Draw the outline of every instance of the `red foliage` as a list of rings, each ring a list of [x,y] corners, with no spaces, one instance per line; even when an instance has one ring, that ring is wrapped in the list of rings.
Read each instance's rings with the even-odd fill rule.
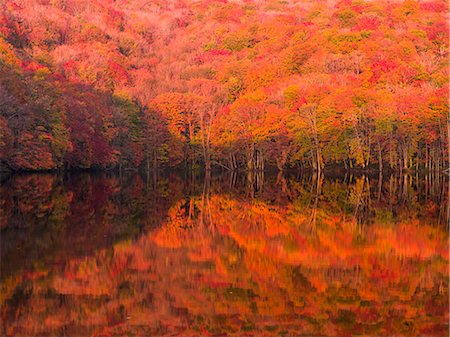
[[[127,72],[124,68],[123,66],[116,62],[109,60],[107,64],[108,64],[108,73],[111,78],[115,79],[116,82],[120,83],[124,83],[129,81],[129,76]]]
[[[449,27],[447,22],[437,22],[432,25],[425,28],[427,35],[428,39],[429,39],[434,42],[439,43],[444,43],[448,42],[448,35],[449,37],[448,31]]]
[[[420,2],[420,9],[426,11],[431,11],[440,13],[448,10],[448,3],[445,1],[430,1],[428,2]]]
[[[41,64],[38,63],[34,61],[25,61],[23,62],[22,63],[22,67],[25,71],[34,72],[41,69],[46,68],[46,67]]]
[[[361,17],[358,21],[358,22],[352,29],[352,30],[359,31],[376,30],[380,26],[381,22],[379,18],[377,17],[373,17],[367,16],[365,17]]]
[[[398,67],[397,63],[391,60],[387,59],[381,59],[381,60],[374,62],[371,66],[371,68],[373,72],[373,74],[370,79],[370,82],[374,83],[378,81],[383,74],[385,74]]]

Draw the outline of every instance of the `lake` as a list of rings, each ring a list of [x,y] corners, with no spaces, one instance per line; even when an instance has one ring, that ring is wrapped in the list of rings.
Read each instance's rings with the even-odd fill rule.
[[[8,336],[376,336],[447,336],[449,327],[449,285],[448,176],[387,175],[382,177],[357,175],[319,177],[306,174],[213,175],[211,180],[175,173],[152,175],[100,173],[68,173],[64,174],[23,174],[2,178],[0,190],[1,266],[1,335]]]

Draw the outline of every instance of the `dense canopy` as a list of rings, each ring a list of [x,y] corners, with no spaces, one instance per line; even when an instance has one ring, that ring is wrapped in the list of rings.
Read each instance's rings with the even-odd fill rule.
[[[61,168],[152,168],[171,166],[261,170],[268,165],[280,168],[309,167],[317,170],[338,165],[348,168],[437,169],[448,166],[448,43],[447,2],[443,0],[423,1],[378,1],[212,0],[191,1],[187,0],[9,0],[0,2],[0,167],[16,170],[43,170]]]

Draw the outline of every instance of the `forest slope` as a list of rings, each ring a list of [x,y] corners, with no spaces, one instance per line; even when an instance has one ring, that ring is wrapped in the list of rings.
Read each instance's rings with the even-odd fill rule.
[[[395,169],[423,168],[437,170],[448,166],[448,30],[446,1],[267,1],[187,1],[44,0],[17,0],[0,3],[0,165],[15,170],[34,170],[64,168],[158,167],[184,165],[188,167],[204,166],[208,170],[215,165],[232,169],[243,168],[261,170],[266,164],[281,168],[300,166],[318,170],[326,166],[341,165],[347,168],[376,166]]]

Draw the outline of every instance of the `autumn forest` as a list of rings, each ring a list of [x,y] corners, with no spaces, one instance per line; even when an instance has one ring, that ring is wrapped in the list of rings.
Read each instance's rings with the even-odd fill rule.
[[[209,0],[196,1],[182,0],[7,0],[0,2],[0,166],[2,170],[107,169],[145,169],[172,168],[262,171],[266,168],[284,170],[292,168],[319,171],[337,167],[349,170],[442,171],[448,167],[448,1],[379,1]]]
[[[449,333],[449,158],[449,2],[442,0],[0,0],[0,336],[14,337],[88,336],[183,337],[443,337]]]

